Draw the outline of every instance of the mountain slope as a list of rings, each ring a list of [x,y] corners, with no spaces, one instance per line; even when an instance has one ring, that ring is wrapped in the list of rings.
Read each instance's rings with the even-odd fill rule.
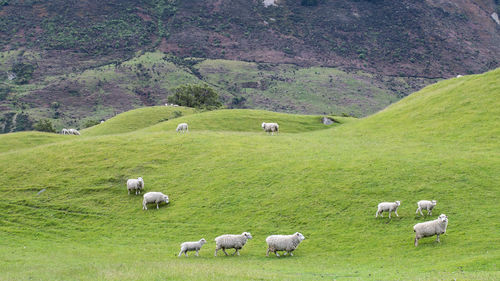
[[[70,141],[0,154],[0,168],[2,172],[0,226],[0,258],[0,275],[2,279],[75,279],[137,280],[156,279],[225,280],[229,279],[304,280],[355,278],[360,279],[436,280],[451,279],[494,280],[500,276],[496,263],[500,256],[500,251],[492,246],[498,244],[499,212],[497,197],[500,178],[500,141],[490,132],[497,130],[497,84],[500,74],[498,70],[481,75],[440,82],[373,116],[327,129],[290,133],[284,130],[279,136],[270,136],[249,126],[249,131],[220,130],[222,121],[226,128],[243,126],[234,116],[251,114],[251,111],[224,111],[195,114],[168,121],[137,131],[95,137],[83,135]],[[290,233],[301,231],[307,238],[296,251],[294,257],[265,257],[265,236],[278,233]],[[125,179],[144,176],[146,191],[163,191],[170,196],[171,203],[158,209],[141,210],[141,197],[126,194]],[[413,245],[413,224],[436,218],[442,212],[450,217],[449,229],[439,245],[431,238],[423,239],[417,249]],[[239,233],[249,230],[254,237],[243,249],[239,257],[213,257],[214,237],[224,233]],[[176,258],[180,242],[197,240],[203,237],[209,242],[200,250],[201,258]],[[398,218],[374,218],[377,202],[402,200]],[[416,200],[437,199],[438,204],[431,218],[415,216]],[[189,119],[194,129],[187,134],[177,134],[170,128],[183,118]],[[439,128],[447,128],[449,135],[433,134],[419,124],[422,119],[426,125],[434,120]],[[462,111],[467,118],[458,122],[453,118]],[[478,85],[477,95],[467,95],[467,91]],[[290,120],[302,118],[289,115]],[[36,195],[43,187],[47,191]]]

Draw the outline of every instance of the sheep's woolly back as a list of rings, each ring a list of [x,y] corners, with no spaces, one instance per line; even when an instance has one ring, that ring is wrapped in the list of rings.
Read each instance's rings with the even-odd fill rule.
[[[252,238],[249,232],[244,232],[243,233],[239,235],[229,234],[222,235],[215,238],[216,246],[218,248],[241,248],[246,244],[247,240]]]
[[[146,203],[158,203],[163,202],[168,203],[168,196],[160,192],[149,192],[145,194],[144,194],[143,198],[144,198],[143,202]]]
[[[432,236],[438,234],[444,234],[446,231],[447,226],[448,222],[446,215],[442,214],[435,220],[420,223],[416,224],[413,228],[416,233],[417,238],[418,237],[423,237]]]
[[[434,208],[436,206],[437,202],[436,200],[428,201],[430,200],[422,200],[417,203],[417,204],[419,208],[426,210],[430,210]]]
[[[393,211],[397,209],[400,205],[400,201],[397,201],[393,202],[383,202],[379,204],[378,205],[378,210],[385,211]]]
[[[262,124],[262,128],[267,132],[277,132],[279,129],[279,125],[276,123],[267,123],[263,122]]]
[[[206,243],[206,240],[204,239],[200,239],[199,241],[193,242],[185,242],[180,245],[181,247],[181,251],[195,251],[200,250],[202,246]]]
[[[296,249],[303,239],[305,239],[303,235],[297,232],[297,233],[290,235],[272,235],[267,237],[266,240],[267,245],[268,243],[268,248],[272,251],[292,251]]]

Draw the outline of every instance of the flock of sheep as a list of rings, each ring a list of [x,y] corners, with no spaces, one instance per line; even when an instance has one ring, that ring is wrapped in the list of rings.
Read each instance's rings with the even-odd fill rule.
[[[279,257],[278,251],[284,251],[292,256],[294,251],[305,238],[301,233],[297,232],[291,235],[271,235],[266,238],[266,242],[268,246],[266,257],[270,252]],[[442,214],[435,220],[415,224],[413,228],[416,234],[414,244],[418,247],[418,240],[422,238],[437,235],[436,241],[440,243],[439,236],[445,233],[448,222],[446,214]],[[216,245],[215,254],[217,257],[217,252],[221,250],[227,255],[226,249],[235,249],[234,255],[239,255],[239,250],[246,244],[247,240],[253,238],[249,232],[244,232],[239,235],[227,234],[219,236],[215,238]],[[148,192],[143,195],[142,209],[147,211],[147,204],[155,203],[158,210],[159,204],[163,202],[169,204],[169,197],[161,192]],[[392,211],[399,217],[397,210],[401,204],[399,200],[394,202],[383,202],[379,204],[375,217],[382,216],[383,212],[388,212],[390,219]],[[196,251],[196,256],[198,256],[200,248],[208,242],[203,238],[198,241],[192,242],[185,242],[181,244],[181,249],[179,253],[179,258],[183,253],[187,256],[187,252],[192,251]],[[138,195],[144,188],[144,180],[140,176],[138,179],[127,179],[127,189],[129,196],[131,191]],[[427,215],[432,215],[432,210],[437,204],[436,200],[421,200],[417,204],[416,214],[420,213],[423,216],[422,210],[427,210]],[[269,123],[263,122],[261,125],[265,132],[272,135],[279,133],[279,125],[276,123]],[[188,127],[187,123],[179,123],[175,132],[188,133]],[[62,134],[67,134],[80,135],[77,129],[62,129]]]
[[[436,235],[437,237],[436,241],[440,242],[439,236],[445,233],[448,223],[448,218],[445,214],[441,214],[437,219],[430,221],[419,223],[413,226],[414,231],[416,234],[414,242],[414,246],[418,246],[418,240],[424,237],[428,237]],[[397,213],[397,209],[401,204],[399,200],[394,202],[383,202],[378,204],[378,208],[376,214],[376,219],[380,214],[381,218],[383,212],[389,212],[389,218],[391,218],[391,212],[393,212],[399,217]],[[430,200],[422,200],[417,203],[418,207],[416,211],[416,214],[420,213],[423,216],[422,210],[427,210],[427,215],[432,215],[432,209],[436,206],[437,202],[436,200],[428,201]]]
[[[285,256],[287,253],[293,256],[293,252],[305,238],[301,233],[297,232],[295,234],[289,235],[272,235],[266,238],[266,241],[268,245],[266,256],[269,256],[269,253],[272,252],[279,256],[278,251],[285,251]],[[248,239],[252,239],[250,232],[244,232],[239,235],[227,234],[219,236],[215,238],[216,245],[215,254],[213,255],[217,256],[217,251],[222,250],[226,256],[227,254],[226,249],[235,249],[234,255],[240,255],[239,251],[246,243]],[[169,197],[161,192],[148,192],[143,195],[143,210],[147,210],[147,204],[155,203],[158,210],[160,203],[164,202],[168,205],[169,201]],[[203,245],[208,242],[203,238],[198,241],[192,242],[185,242],[181,244],[181,249],[179,253],[179,257],[183,254],[187,255],[187,251],[196,251],[196,256],[198,256],[199,251]],[[128,193],[135,192],[135,195],[139,195],[144,188],[144,181],[142,177],[135,179],[128,179],[126,184]]]

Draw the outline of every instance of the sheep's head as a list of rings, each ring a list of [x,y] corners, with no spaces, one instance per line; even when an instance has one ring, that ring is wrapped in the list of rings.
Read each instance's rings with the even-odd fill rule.
[[[400,203],[400,201],[396,201],[394,202],[398,205],[396,206],[400,206],[401,201]]]
[[[202,245],[208,242],[203,238],[199,240],[200,244]]]
[[[144,188],[144,182],[142,177],[139,177],[138,180],[140,183],[140,187],[143,188]]]
[[[432,200],[431,203],[433,203],[431,204],[435,206],[437,203],[437,201],[436,200]]]
[[[267,123],[263,122],[261,126],[263,127],[261,128],[265,128],[265,124]]]
[[[167,203],[168,205],[169,201],[169,197],[166,195],[164,195],[163,199],[165,203]]]
[[[242,235],[243,236],[247,238],[248,239],[252,239],[252,237],[250,233],[248,232],[243,232]]]
[[[301,233],[297,232],[294,234],[294,235],[298,237],[299,241],[301,241],[305,239],[305,238]]]
[[[438,218],[439,221],[444,223],[448,222],[448,218],[445,214],[441,214]]]

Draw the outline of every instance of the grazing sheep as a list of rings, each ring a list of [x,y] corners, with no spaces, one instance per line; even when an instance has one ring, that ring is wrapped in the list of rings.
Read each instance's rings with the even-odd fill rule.
[[[448,218],[445,214],[441,214],[436,220],[429,221],[421,223],[416,224],[413,228],[415,233],[416,233],[414,245],[418,247],[418,240],[424,237],[428,237],[430,236],[437,235],[436,241],[440,243],[439,235],[444,234],[446,230],[448,223]]]
[[[271,133],[273,136],[275,131],[278,135],[279,129],[279,125],[276,123],[267,123],[263,122],[262,125],[261,125],[265,132],[270,133]]]
[[[156,203],[157,207],[158,210],[159,208],[159,203],[164,202],[167,204],[169,203],[169,199],[168,196],[160,192],[149,192],[145,194],[144,193],[143,206],[143,210],[147,210],[147,206],[145,206],[149,203]]]
[[[432,209],[436,206],[437,202],[436,200],[429,201],[427,200],[422,200],[417,203],[418,207],[416,211],[416,213],[417,215],[419,211],[422,216],[423,216],[422,210],[426,210],[428,211],[427,215],[431,215],[432,213]]]
[[[133,190],[135,190],[135,195],[140,194],[141,190],[145,189],[144,188],[144,182],[142,178],[143,177],[140,177],[136,179],[128,179],[127,182],[127,187],[128,193],[130,196],[130,191]]]
[[[464,77],[462,75],[457,75],[456,78]]]
[[[187,252],[190,251],[196,251],[196,256],[199,256],[199,251],[203,245],[207,242],[204,238],[203,238],[198,241],[194,242],[185,242],[181,244],[181,249],[178,256],[179,257],[184,253],[186,257],[188,256]]]
[[[382,214],[384,211],[389,212],[389,218],[391,218],[391,212],[394,211],[396,215],[397,216],[398,216],[397,209],[400,205],[400,201],[396,201],[394,202],[383,202],[379,204],[378,205],[378,209],[376,213],[376,218],[377,218],[379,214],[382,218],[383,215]]]
[[[176,132],[188,132],[188,124],[186,123],[182,123],[178,124],[177,129],[176,127]]]
[[[235,252],[231,255],[237,254],[239,257],[239,250],[246,244],[247,240],[248,239],[252,239],[251,233],[247,232],[243,232],[243,233],[239,235],[235,235],[227,234],[216,237],[215,240],[216,244],[215,255],[216,256],[219,249],[223,249],[222,250],[226,256],[228,255],[225,249],[229,249],[234,248]]]
[[[279,257],[278,251],[285,251],[284,256],[288,253],[293,257],[293,253],[292,253],[305,238],[301,233],[297,232],[291,235],[273,235],[266,237],[266,241],[268,245],[266,256],[269,256],[269,252],[273,252]]]
[[[61,132],[61,134],[65,135],[69,135],[70,134],[68,129],[64,128],[63,128]]]
[[[68,129],[69,134],[76,135],[80,135],[80,132],[78,130],[74,129]]]

